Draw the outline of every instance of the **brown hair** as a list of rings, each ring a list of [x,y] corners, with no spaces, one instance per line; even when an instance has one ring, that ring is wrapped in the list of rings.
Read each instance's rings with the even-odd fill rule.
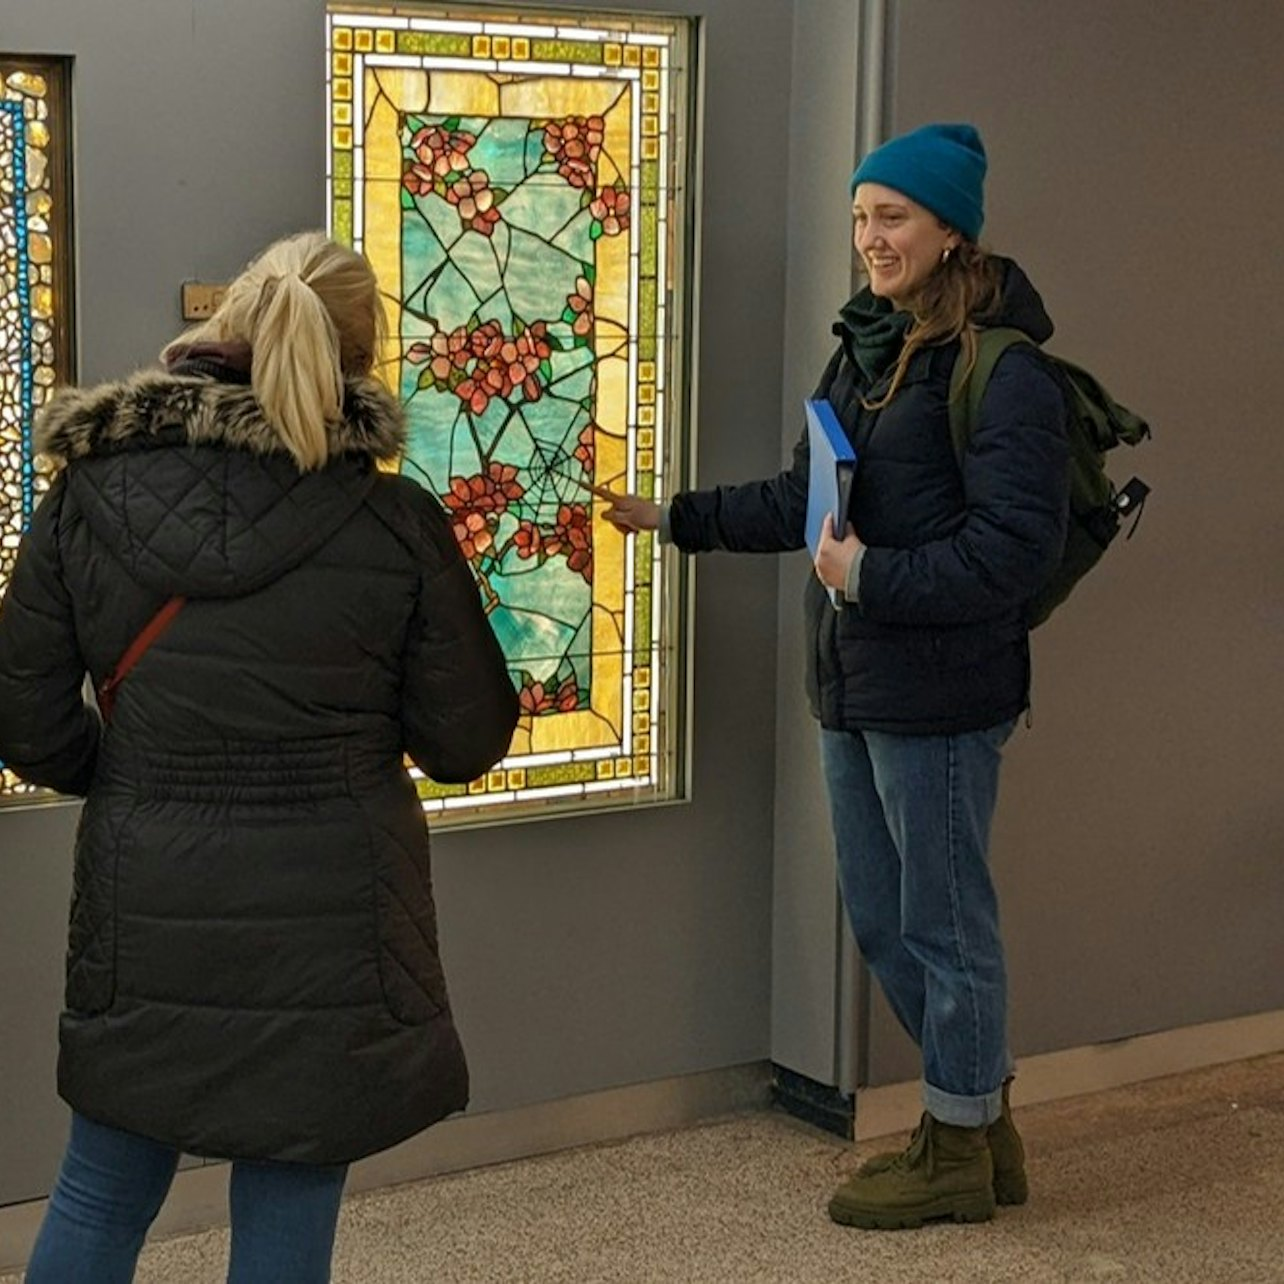
[[[976,327],[997,311],[1002,291],[1002,272],[1000,264],[976,242],[963,239],[927,278],[910,305],[912,320],[896,363],[888,392],[877,402],[861,401],[867,410],[881,409],[895,396],[904,379],[910,360],[922,348],[960,338],[969,369],[976,356]]]
[[[166,346],[162,359],[177,347],[203,341],[243,340],[252,348],[251,384],[264,415],[303,471],[323,466],[329,454],[327,427],[342,416],[345,378],[368,375],[387,326],[374,274],[364,257],[316,232],[306,232],[278,241],[262,252],[230,286],[212,317]]]

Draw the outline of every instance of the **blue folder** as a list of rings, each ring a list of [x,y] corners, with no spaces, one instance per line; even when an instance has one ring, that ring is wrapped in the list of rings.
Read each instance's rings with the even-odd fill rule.
[[[807,547],[815,558],[826,513],[832,514],[835,538],[842,539],[845,533],[856,462],[856,455],[830,404],[825,399],[807,399],[804,403],[807,420],[810,463],[808,501],[805,530]],[[831,600],[838,604],[838,595],[831,589]]]

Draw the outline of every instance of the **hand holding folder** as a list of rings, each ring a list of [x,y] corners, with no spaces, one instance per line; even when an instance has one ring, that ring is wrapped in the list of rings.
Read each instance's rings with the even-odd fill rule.
[[[842,539],[845,532],[856,463],[856,455],[830,404],[825,399],[806,399],[804,405],[807,419],[810,466],[805,534],[807,547],[815,560],[826,515],[831,515],[834,538]],[[838,608],[843,598],[837,590],[829,587],[831,602]]]

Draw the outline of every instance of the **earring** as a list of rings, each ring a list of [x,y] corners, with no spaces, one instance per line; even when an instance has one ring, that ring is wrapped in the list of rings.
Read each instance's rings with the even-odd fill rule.
[[[943,265],[948,261],[952,252],[952,247],[947,247],[942,251],[941,262]]]

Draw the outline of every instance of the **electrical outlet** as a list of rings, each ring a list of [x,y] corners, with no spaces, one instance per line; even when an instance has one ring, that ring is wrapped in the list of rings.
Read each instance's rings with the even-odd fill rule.
[[[216,284],[193,281],[183,282],[181,289],[182,320],[190,322],[205,320],[211,316],[220,304],[226,292],[227,284]]]

